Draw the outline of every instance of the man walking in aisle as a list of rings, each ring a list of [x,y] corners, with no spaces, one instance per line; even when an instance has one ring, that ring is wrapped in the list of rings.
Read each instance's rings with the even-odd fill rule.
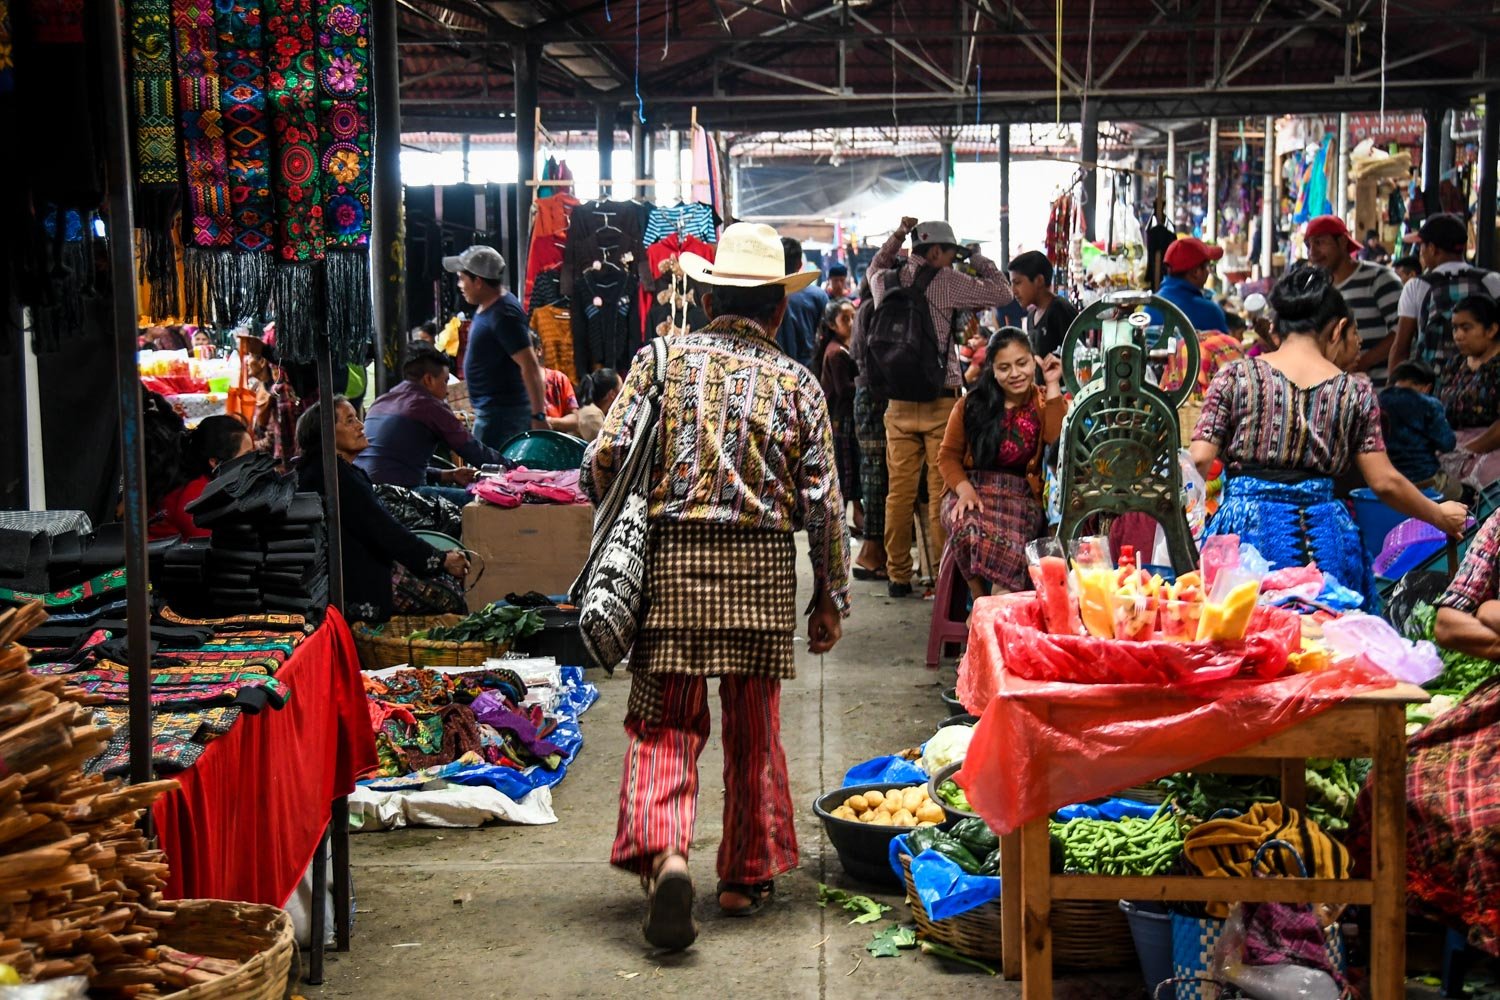
[[[945,536],[938,515],[944,486],[937,458],[950,412],[962,394],[963,374],[956,347],[962,331],[956,328],[955,312],[1005,306],[1013,300],[1012,289],[993,261],[976,252],[969,257],[976,275],[962,274],[951,266],[962,255],[969,255],[958,242],[949,223],[941,221],[922,222],[907,216],[873,259],[868,274],[876,316],[892,289],[925,285],[925,296],[937,345],[937,362],[945,374],[935,398],[924,400],[891,399],[885,414],[888,483],[885,530],[889,595],[902,598],[912,593],[913,514],[924,460],[927,467],[929,536],[934,552],[941,552]],[[907,262],[896,271],[897,255],[908,234],[912,237],[912,252]]]
[[[645,611],[630,654],[631,686],[625,726],[628,738],[612,864],[640,875],[650,895],[644,933],[653,946],[680,951],[694,942],[693,885],[687,867],[698,798],[697,762],[710,733],[706,678],[719,677],[725,764],[724,833],[718,853],[718,906],[728,916],[751,916],[771,901],[774,877],[798,866],[793,805],[779,729],[780,682],[793,677],[796,582],[794,532],[807,531],[815,589],[808,607],[808,651],[817,655],[834,648],[848,609],[848,542],[827,407],[817,378],[778,348],[775,333],[787,310],[787,297],[817,279],[815,270],[787,274],[779,236],[769,225],[738,223],[725,228],[713,262],[687,251],[680,258],[684,273],[709,290],[702,298],[711,322],[702,330],[669,338],[664,375],[656,375],[653,344],[641,350],[583,463],[582,489],[599,504],[629,452],[633,425],[660,385],[659,441],[648,489],[649,532],[643,570]]]
[[[1402,291],[1402,282],[1391,269],[1366,258],[1356,259],[1353,255],[1360,251],[1360,245],[1352,239],[1343,220],[1334,215],[1315,217],[1306,224],[1305,237],[1310,262],[1328,272],[1349,308],[1361,341],[1361,353],[1349,370],[1366,373],[1378,385],[1383,385],[1388,375],[1387,363],[1397,324],[1397,307]]]
[[[543,373],[532,350],[526,315],[518,299],[501,285],[506,262],[493,247],[475,245],[455,256],[443,257],[444,270],[456,274],[461,295],[476,310],[470,326],[463,373],[476,416],[473,436],[487,447],[499,450],[513,437],[529,429],[547,430]]]

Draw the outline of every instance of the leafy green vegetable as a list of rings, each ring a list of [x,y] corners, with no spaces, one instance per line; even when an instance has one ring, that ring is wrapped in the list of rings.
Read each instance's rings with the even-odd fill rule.
[[[900,950],[912,948],[918,945],[914,927],[893,924],[878,931],[866,946],[866,950],[874,957],[897,957]]]
[[[1486,682],[1500,673],[1500,663],[1438,646],[1438,652],[1445,668],[1438,677],[1424,686],[1430,692],[1454,695],[1461,699]],[[1416,606],[1409,619],[1409,629],[1414,639],[1433,639],[1437,611],[1429,604],[1421,603]]]
[[[504,643],[514,639],[528,637],[541,631],[546,622],[538,612],[512,606],[492,604],[484,609],[469,615],[452,625],[439,626],[413,633],[411,638],[438,641]]]
[[[867,924],[878,920],[892,907],[877,902],[866,896],[850,894],[842,890],[830,888],[825,884],[819,882],[819,907],[825,907],[830,902],[837,903],[847,910],[857,914],[850,924]]]

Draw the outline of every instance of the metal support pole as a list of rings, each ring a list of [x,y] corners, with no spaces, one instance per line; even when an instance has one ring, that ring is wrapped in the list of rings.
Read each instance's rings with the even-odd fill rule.
[[[406,280],[404,226],[404,195],[400,172],[401,124],[399,100],[400,73],[396,4],[373,4],[371,38],[373,67],[374,133],[370,259],[373,293],[374,384],[376,396],[384,394],[396,380],[393,373],[400,369],[406,338]]]
[[[651,172],[648,163],[648,151],[649,133],[644,124],[638,118],[633,116],[631,122],[631,147],[633,159],[633,178],[639,179],[650,177]],[[637,194],[643,193],[638,187]]]
[[[725,220],[726,224],[739,219],[741,208],[741,169],[739,159],[730,155],[727,160],[729,173],[729,198],[725,213],[727,217]]]
[[[1176,233],[1177,221],[1177,200],[1176,196],[1177,188],[1176,145],[1175,128],[1169,126],[1167,130],[1166,173],[1165,182],[1166,188],[1166,200],[1165,209],[1167,225]]]
[[[1097,240],[1097,207],[1099,186],[1098,153],[1098,102],[1085,102],[1081,124],[1080,157],[1084,164],[1083,187],[1085,238],[1089,240]]]
[[[1455,165],[1455,149],[1453,139],[1453,133],[1457,111],[1449,110],[1444,115],[1440,126],[1439,149],[1439,185],[1445,179],[1449,179]]]
[[[1350,158],[1349,139],[1349,119],[1347,113],[1339,113],[1338,118],[1338,134],[1336,146],[1338,159],[1334,205],[1335,214],[1347,223],[1349,211],[1349,199],[1348,195]]]
[[[461,136],[461,182],[467,184],[471,183],[471,169],[470,164],[471,142],[471,136],[466,133]]]
[[[1423,111],[1424,125],[1424,133],[1422,167],[1422,183],[1425,211],[1428,216],[1439,212],[1440,154],[1440,146],[1444,112],[1438,108],[1429,108]]]
[[[1265,135],[1263,174],[1263,198],[1261,218],[1261,278],[1271,279],[1274,260],[1277,197],[1276,188],[1275,117],[1267,116],[1264,123]]]
[[[334,904],[335,947],[338,952],[347,952],[350,947],[352,932],[352,901],[350,871],[350,834],[348,797],[340,796],[333,802],[331,828],[331,848],[333,867],[332,872]]]
[[[317,846],[312,862],[310,930],[310,950],[306,982],[310,985],[321,985],[324,981],[324,960],[326,949],[326,903],[329,844],[328,833],[326,829]]]
[[[945,220],[951,220],[951,192],[954,144],[952,139],[944,139],[941,144],[942,165],[943,205],[943,216]]]
[[[146,544],[146,495],[142,399],[137,363],[137,274],[134,254],[130,132],[125,85],[127,74],[119,4],[109,3],[96,6],[102,44],[107,188],[106,217],[122,460],[128,633],[129,771],[132,784],[152,781],[152,721],[150,644],[149,569]]]
[[[1204,226],[1204,239],[1211,243],[1217,240],[1219,207],[1218,200],[1219,188],[1218,181],[1219,159],[1219,129],[1217,117],[1210,117],[1209,122],[1209,145],[1206,182],[1206,191],[1207,205]]]
[[[513,282],[526,274],[527,241],[525,234],[529,232],[531,208],[535,190],[527,183],[536,179],[536,115],[538,95],[537,71],[542,49],[539,44],[527,42],[511,45],[514,76],[513,87],[515,98],[516,143],[518,155],[518,178],[515,201],[515,222],[519,234],[516,256],[511,272]],[[518,283],[516,291],[523,290]]]
[[[614,149],[616,105],[606,102],[601,102],[595,107],[596,115],[597,149],[599,161],[598,173],[601,180],[613,180],[612,165]],[[610,191],[604,191],[600,194],[609,195]]]
[[[1497,190],[1497,161],[1500,157],[1500,89],[1487,91],[1485,95],[1485,114],[1483,119],[1479,154],[1478,209],[1476,216],[1476,231],[1477,235],[1476,262],[1480,268],[1494,269],[1497,262],[1495,231]]]
[[[1011,252],[1010,229],[1010,125],[1001,125],[999,137],[997,157],[999,166],[1000,216],[999,220],[1000,248],[999,262],[1001,271],[1008,271]]]

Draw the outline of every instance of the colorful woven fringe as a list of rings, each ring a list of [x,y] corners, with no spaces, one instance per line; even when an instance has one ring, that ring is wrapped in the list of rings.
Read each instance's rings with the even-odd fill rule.
[[[137,254],[151,294],[145,308],[154,319],[181,315],[181,300],[173,238],[180,193],[176,130],[176,105],[172,53],[172,0],[132,0],[129,8],[130,82],[135,122],[136,179],[135,212]]]

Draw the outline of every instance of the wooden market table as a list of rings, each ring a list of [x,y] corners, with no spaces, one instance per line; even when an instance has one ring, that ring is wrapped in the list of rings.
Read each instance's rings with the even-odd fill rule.
[[[1192,772],[1281,775],[1283,801],[1300,811],[1305,805],[1304,767],[1307,758],[1373,758],[1370,879],[1265,878],[1247,879],[1170,876],[1057,875],[1051,872],[1048,820],[1045,816],[1002,838],[1002,967],[1007,978],[1022,978],[1022,995],[1030,1000],[1045,1000],[1054,994],[1050,918],[1054,900],[1130,900],[1224,902],[1340,902],[1370,907],[1371,1000],[1397,1000],[1405,995],[1406,845],[1406,704],[1429,700],[1425,690],[1402,683],[1394,687],[1351,698],[1291,728],[1236,753],[1191,768]]]

